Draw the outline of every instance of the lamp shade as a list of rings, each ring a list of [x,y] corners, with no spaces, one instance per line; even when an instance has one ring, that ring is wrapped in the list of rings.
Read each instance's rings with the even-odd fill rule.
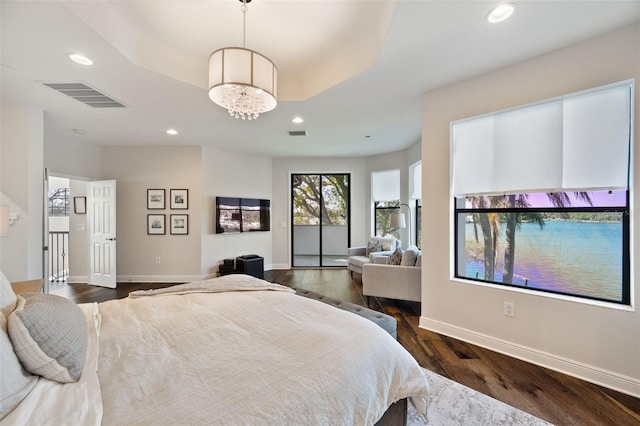
[[[4,237],[8,236],[9,232],[9,207],[5,205],[0,205],[0,237]]]
[[[390,216],[390,227],[393,228],[404,228],[406,227],[406,223],[405,214],[403,213],[392,213]]]
[[[257,52],[248,49],[237,47],[218,49],[209,56],[209,96],[213,102],[228,110],[231,115],[240,118],[256,119],[260,113],[272,111],[277,106],[277,67],[266,57]]]

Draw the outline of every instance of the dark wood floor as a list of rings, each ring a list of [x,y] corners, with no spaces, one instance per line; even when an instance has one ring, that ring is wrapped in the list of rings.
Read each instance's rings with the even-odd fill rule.
[[[398,322],[398,340],[416,359],[421,366],[557,425],[640,425],[640,399],[617,392],[470,344],[419,328],[420,304],[386,299],[372,299],[372,307],[395,317]],[[265,272],[265,280],[311,290],[349,302],[366,305],[359,276],[350,277],[346,269],[297,269]],[[53,293],[66,296],[78,303],[96,302],[125,297],[132,290],[165,287],[169,284],[136,284],[122,283],[115,289],[107,289],[80,284],[73,284],[52,289]]]

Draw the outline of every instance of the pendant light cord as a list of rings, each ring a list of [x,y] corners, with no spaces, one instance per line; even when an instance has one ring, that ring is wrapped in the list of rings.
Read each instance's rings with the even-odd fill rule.
[[[243,5],[241,8],[241,10],[243,14],[243,48],[246,48],[246,20],[247,4],[246,0],[243,0]]]

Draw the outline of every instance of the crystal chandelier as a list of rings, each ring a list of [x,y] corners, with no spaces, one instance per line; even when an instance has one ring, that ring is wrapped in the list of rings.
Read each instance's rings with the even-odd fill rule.
[[[240,0],[242,4],[241,10],[243,14],[243,47],[229,47],[216,50],[209,56],[209,96],[213,102],[226,109],[232,117],[251,120],[258,118],[259,114],[270,111],[277,106],[277,68],[267,57],[245,47],[246,35],[246,18],[247,4],[252,0]]]

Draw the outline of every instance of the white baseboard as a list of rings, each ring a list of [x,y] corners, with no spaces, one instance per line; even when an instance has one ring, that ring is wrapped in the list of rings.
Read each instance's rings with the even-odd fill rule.
[[[272,264],[271,267],[272,270],[286,270],[291,269],[290,265],[288,264]]]
[[[636,397],[640,397],[640,380],[579,362],[535,349],[515,344],[514,343],[434,320],[420,316],[419,327],[451,337],[522,360],[597,384]]]
[[[67,282],[70,283],[87,283],[88,281],[88,276],[68,276],[67,278]]]

